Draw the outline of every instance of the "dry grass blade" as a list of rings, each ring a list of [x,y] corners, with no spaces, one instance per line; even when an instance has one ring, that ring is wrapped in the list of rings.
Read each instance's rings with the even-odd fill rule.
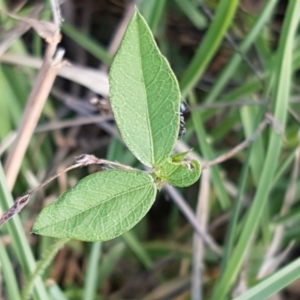
[[[168,193],[171,198],[186,217],[197,233],[203,241],[213,252],[219,256],[223,255],[222,254],[222,250],[221,249],[209,234],[203,230],[201,226],[199,226],[199,223],[191,209],[183,198],[177,191],[174,187],[167,185],[164,188]]]
[[[109,96],[108,79],[107,73],[96,69],[81,66],[77,65],[69,65],[65,64],[58,71],[57,75],[82,85],[96,93],[102,95],[105,97]],[[0,61],[21,66],[34,67],[32,68],[39,69],[43,62],[41,59],[27,56],[11,54],[12,53],[6,53],[0,57]]]
[[[193,240],[193,259],[192,286],[191,291],[192,299],[197,300],[202,300],[202,293],[203,281],[204,276],[202,274],[203,266],[204,248],[203,241],[199,238],[198,234],[194,233]],[[207,232],[207,227],[209,207],[209,199],[210,185],[209,180],[210,174],[209,170],[205,170],[202,174],[200,181],[201,182],[200,187],[200,191],[198,197],[197,205],[196,210],[196,217],[199,221],[200,226],[202,227],[205,232]]]
[[[13,216],[21,211],[25,207],[29,200],[30,196],[34,194],[37,191],[44,187],[55,179],[73,169],[94,164],[99,165],[106,165],[110,167],[115,167],[127,170],[134,170],[130,167],[117,162],[110,161],[103,159],[97,158],[96,156],[87,154],[83,154],[75,158],[75,163],[67,168],[66,168],[54,175],[49,178],[35,188],[31,190],[21,197],[18,198],[14,203],[0,218],[0,227]]]
[[[27,103],[19,128],[17,137],[12,149],[5,163],[5,169],[8,187],[12,189],[18,173],[29,142],[39,118],[45,102],[48,96],[59,69],[61,65],[62,53],[58,53],[58,55],[54,61],[50,58],[45,59],[44,63],[36,79],[35,84],[29,97]],[[46,55],[49,55],[49,51]],[[51,52],[55,49],[54,47]]]
[[[4,38],[1,38],[0,47],[0,56],[10,47],[12,43],[20,37],[32,27],[30,26],[32,25],[21,22],[20,23],[16,25],[7,32]],[[38,16],[41,12],[43,7],[40,5],[36,5],[29,14],[29,18],[33,18],[34,19],[38,17]]]
[[[47,43],[52,44],[56,44],[60,42],[61,38],[61,36],[59,32],[59,25],[55,23],[47,21],[39,20],[35,18],[25,17],[21,17],[4,10],[5,9],[1,9],[4,13],[10,17],[23,22],[27,24],[28,26],[33,28]]]
[[[14,203],[13,206],[0,217],[0,227],[7,221],[16,214],[20,212],[25,206],[28,202],[29,200],[30,194],[27,194],[23,196],[18,198]]]
[[[218,164],[219,164],[227,160],[251,144],[257,137],[266,127],[270,122],[270,118],[265,118],[258,127],[256,131],[247,139],[238,145],[230,151],[229,152],[224,154],[209,162],[205,163],[202,167],[202,169],[206,169]]]
[[[64,53],[62,50],[57,52],[54,58],[53,57],[55,53],[57,44],[60,40],[61,36],[57,25],[53,23],[53,31],[48,25],[45,35],[46,40],[48,43],[43,63],[36,79],[32,90],[29,96],[26,106],[19,128],[16,140],[8,157],[5,163],[5,171],[7,180],[7,184],[10,190],[13,187],[18,173],[29,142],[42,110],[53,84],[59,69],[62,65],[62,60]]]
[[[291,248],[290,244],[284,252],[277,257],[277,251],[278,253],[284,235],[285,225],[278,225],[274,232],[273,238],[268,248],[263,262],[258,273],[257,278],[260,279],[268,275],[275,270],[282,261],[282,258],[280,261],[279,256],[285,259]],[[295,200],[296,196],[297,188],[297,180],[299,176],[300,156],[300,148],[299,146],[295,154],[295,161],[293,170],[291,175],[291,179],[286,191],[286,192],[279,216],[282,216],[289,212],[292,205]]]
[[[37,126],[35,130],[34,129],[34,133],[40,133],[62,129],[70,127],[76,127],[89,124],[100,123],[113,120],[113,116],[109,115],[105,116],[97,115],[91,115],[93,116],[82,117],[78,117],[70,120],[54,121]],[[0,144],[0,156],[2,156],[4,152],[8,149],[15,140],[17,135],[17,131],[12,131],[8,136],[4,138]]]

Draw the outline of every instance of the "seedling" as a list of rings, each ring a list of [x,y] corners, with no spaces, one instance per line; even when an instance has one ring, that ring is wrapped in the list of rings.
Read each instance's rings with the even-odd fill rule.
[[[44,208],[35,221],[32,231],[37,234],[59,238],[70,238],[88,241],[108,240],[116,237],[129,230],[141,220],[152,206],[158,190],[166,183],[181,187],[192,185],[199,178],[201,171],[199,162],[194,160],[190,162],[184,160],[184,155],[171,156],[177,140],[185,131],[180,91],[177,81],[167,61],[162,55],[157,47],[151,32],[142,16],[136,11],[129,24],[120,47],[111,67],[109,77],[111,103],[117,124],[125,143],[135,156],[146,166],[150,169],[150,173],[111,162],[100,160],[92,156],[86,155],[79,158],[76,162],[86,165],[93,163],[103,163],[116,168],[91,174],[78,182],[75,186],[64,193],[54,202]]]
[[[199,179],[201,172],[200,163],[196,160],[188,161],[184,159],[188,152],[172,154],[176,142],[185,132],[185,123],[183,115],[185,110],[180,93],[178,83],[166,59],[162,56],[146,23],[142,16],[136,11],[128,26],[117,54],[112,64],[109,76],[111,103],[117,124],[125,143],[132,152],[150,171],[144,171],[86,154],[77,157],[75,164],[60,173],[63,173],[75,168],[92,164],[106,165],[111,169],[89,175],[59,197],[56,201],[44,208],[35,221],[32,231],[37,234],[59,238],[70,238],[87,241],[102,241],[114,238],[129,230],[141,220],[153,205],[157,192],[163,185],[168,184],[180,187],[185,187],[191,185]],[[16,200],[14,204],[0,219],[0,226],[25,206],[34,192],[47,184],[60,174],[57,174],[36,188]],[[251,143],[270,121],[266,118],[252,136],[226,154],[210,162],[204,164],[204,169],[227,159]]]

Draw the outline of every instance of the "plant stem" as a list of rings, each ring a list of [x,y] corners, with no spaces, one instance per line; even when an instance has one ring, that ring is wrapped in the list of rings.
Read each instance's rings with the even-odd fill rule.
[[[43,272],[49,265],[52,261],[57,252],[70,240],[68,239],[59,239],[43,256],[43,258],[37,263],[36,268],[29,278],[28,282],[26,284],[23,289],[21,300],[25,300],[29,299],[31,292],[33,288],[35,279],[40,276]]]

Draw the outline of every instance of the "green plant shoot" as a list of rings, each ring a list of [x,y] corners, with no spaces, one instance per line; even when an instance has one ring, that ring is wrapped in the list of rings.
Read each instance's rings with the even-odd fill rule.
[[[54,202],[43,209],[33,226],[33,233],[60,238],[70,238],[88,241],[108,240],[116,237],[129,230],[141,220],[150,209],[155,199],[157,189],[161,188],[163,184],[170,184],[181,187],[189,186],[200,178],[201,168],[199,162],[194,160],[190,162],[183,160],[186,153],[171,155],[178,137],[180,118],[179,110],[181,97],[177,81],[167,61],[160,52],[149,28],[142,16],[136,10],[128,26],[119,49],[112,64],[109,76],[111,103],[117,125],[125,143],[135,156],[145,165],[151,168],[150,174],[140,170],[116,169],[103,171],[89,175],[63,194]]]

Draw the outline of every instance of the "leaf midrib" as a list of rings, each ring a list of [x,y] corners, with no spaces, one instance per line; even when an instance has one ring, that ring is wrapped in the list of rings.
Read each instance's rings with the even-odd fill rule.
[[[139,60],[142,72],[143,87],[145,92],[146,98],[145,105],[146,103],[146,112],[147,110],[146,117],[147,125],[149,133],[149,140],[151,152],[151,165],[154,165],[155,160],[154,155],[154,147],[153,138],[150,115],[149,110],[148,95],[146,87],[144,72],[142,55],[141,46],[141,40],[140,35],[141,37],[140,26],[140,22],[139,17],[140,16],[136,15],[137,21],[138,38],[138,42]]]
[[[91,206],[86,209],[81,211],[78,213],[71,215],[73,216],[67,217],[59,221],[55,222],[50,225],[49,224],[39,228],[38,230],[42,230],[43,229],[55,225],[53,224],[58,224],[62,223],[79,216],[82,214],[87,212],[92,209],[96,208],[96,207],[114,199],[115,198],[119,197],[121,195],[125,195],[135,191],[141,190],[141,189],[146,187],[148,186],[150,187],[154,185],[152,184],[148,184],[150,185],[141,185],[137,187],[127,190],[125,192],[113,194],[115,195],[110,197],[105,201],[100,203],[96,203],[96,204]]]

